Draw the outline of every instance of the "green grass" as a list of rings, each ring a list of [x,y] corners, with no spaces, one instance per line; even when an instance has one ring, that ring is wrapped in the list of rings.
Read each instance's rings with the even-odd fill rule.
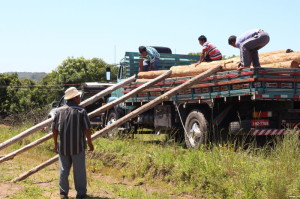
[[[300,149],[299,136],[292,133],[282,139],[278,139],[274,147],[267,146],[258,148],[251,146],[245,149],[230,142],[221,145],[213,144],[209,148],[191,149],[185,149],[181,146],[166,140],[164,136],[148,135],[139,135],[132,139],[112,139],[100,138],[94,141],[95,149],[94,153],[89,153],[87,162],[89,187],[90,193],[97,193],[99,187],[111,193],[116,197],[129,198],[181,198],[187,196],[192,198],[263,198],[275,199],[300,197]],[[9,167],[14,166],[18,171],[23,172],[38,164],[52,156],[52,140],[49,141],[19,156],[28,160],[30,155],[32,161],[37,163],[14,164],[10,161],[0,166],[2,172],[0,174],[2,183],[16,177],[16,173],[12,172]],[[52,193],[57,191],[54,187],[46,189],[37,186],[34,182],[57,179],[58,172],[55,168],[46,168],[23,182],[18,183],[24,187],[21,192],[14,193],[13,198],[23,197],[32,198],[39,196],[39,198],[48,198]],[[10,129],[0,127],[1,134],[0,138],[1,142],[16,134],[26,127],[17,127]],[[113,183],[105,182],[95,176],[102,174],[112,176],[120,181],[125,180],[132,182],[131,184]],[[27,138],[23,141],[5,150],[10,151],[45,134],[41,132]],[[143,185],[152,186],[152,191],[147,190]],[[44,174],[51,173],[50,177]]]

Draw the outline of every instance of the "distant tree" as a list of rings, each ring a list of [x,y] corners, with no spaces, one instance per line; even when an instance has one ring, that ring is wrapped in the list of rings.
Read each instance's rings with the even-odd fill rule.
[[[89,60],[82,57],[78,58],[70,58],[71,57],[68,58],[62,62],[62,64],[57,67],[56,73],[57,77],[56,78],[57,84],[60,84],[64,85],[69,84],[80,84],[84,82],[92,82],[90,81],[104,82],[106,81],[105,76],[106,78],[106,67],[111,67],[111,71],[115,71],[116,67],[108,64],[101,59],[97,58],[93,58]],[[116,80],[116,73],[112,72],[112,80]]]
[[[106,82],[106,68],[109,67],[111,68],[111,79],[112,81],[116,80],[117,76],[118,67],[108,64],[99,58],[86,59],[82,57],[77,58],[69,57],[61,63],[55,70],[48,74],[41,80],[41,84],[46,85],[44,86],[51,85],[56,85],[51,87],[53,89],[48,92],[49,99],[56,100],[62,96],[65,89],[71,86],[80,87],[81,84],[85,82]]]
[[[11,99],[9,95],[8,94],[8,90],[7,88],[12,84],[20,84],[17,73],[8,74],[6,73],[4,74],[0,74],[0,116],[5,116],[9,114],[10,110],[10,105]]]
[[[225,60],[237,57],[237,55],[233,55],[229,56],[224,55],[223,54],[222,59]]]
[[[190,55],[199,55],[200,57],[201,53],[202,52],[191,52],[187,54]]]
[[[56,100],[63,95],[64,90],[68,87],[73,86],[80,87],[81,84],[85,82],[91,82],[95,81],[100,82],[106,82],[106,67],[111,67],[111,81],[116,80],[118,67],[107,64],[103,60],[98,58],[86,59],[82,57],[78,58],[71,58],[69,57],[58,66],[57,69],[46,75],[43,78],[39,83],[31,79],[22,79],[20,80],[17,73],[10,73],[0,74],[0,116],[4,117],[11,114],[23,112],[30,110],[38,110]]]

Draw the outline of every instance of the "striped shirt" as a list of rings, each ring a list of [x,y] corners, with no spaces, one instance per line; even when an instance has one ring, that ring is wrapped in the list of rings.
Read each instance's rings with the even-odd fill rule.
[[[215,46],[209,42],[205,42],[203,45],[203,50],[209,55],[211,60],[218,60],[222,59],[222,55],[216,46]]]
[[[160,56],[160,55],[155,48],[147,46],[146,49],[147,54],[144,58],[143,56],[144,60],[147,60],[151,62],[149,63],[153,63],[155,60],[155,58],[158,58],[159,60]]]
[[[54,118],[51,128],[58,130],[59,134],[59,153],[65,155],[74,155],[79,153],[83,151],[86,147],[86,142],[85,137],[84,130],[90,129],[90,122],[86,111],[83,107],[77,106],[73,101],[68,101],[67,104],[59,108],[58,109]]]

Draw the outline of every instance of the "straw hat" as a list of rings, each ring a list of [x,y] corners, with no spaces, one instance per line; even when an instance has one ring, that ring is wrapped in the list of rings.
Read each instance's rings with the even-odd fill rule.
[[[65,91],[65,95],[64,99],[67,100],[71,99],[81,94],[79,92],[75,87],[71,87],[69,88]]]

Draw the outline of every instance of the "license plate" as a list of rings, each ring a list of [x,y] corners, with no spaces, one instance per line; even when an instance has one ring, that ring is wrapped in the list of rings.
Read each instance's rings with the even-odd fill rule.
[[[269,126],[269,120],[267,119],[261,119],[257,120],[251,120],[251,126],[254,127],[265,127]]]

